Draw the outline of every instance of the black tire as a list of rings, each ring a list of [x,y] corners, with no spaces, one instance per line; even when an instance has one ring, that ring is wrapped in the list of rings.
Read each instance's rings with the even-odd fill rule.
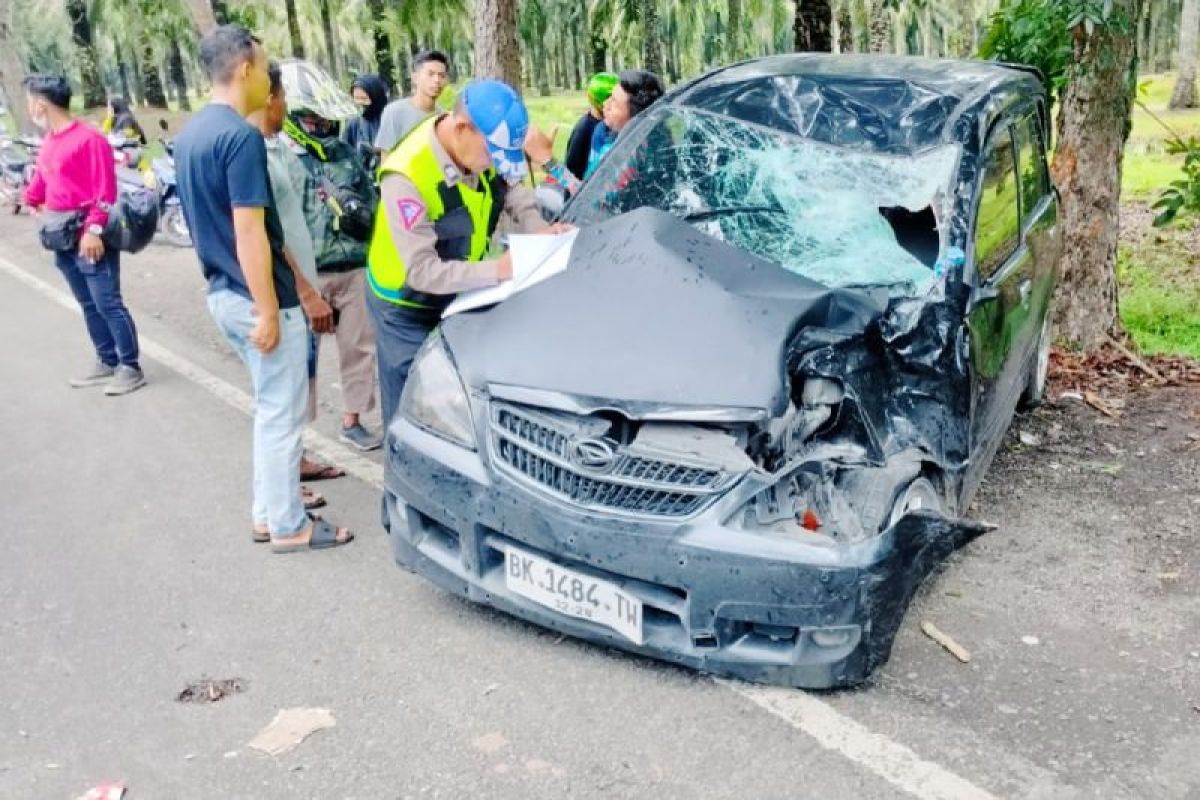
[[[1031,410],[1039,406],[1044,401],[1048,374],[1050,349],[1052,342],[1050,317],[1048,312],[1040,331],[1036,351],[1027,371],[1026,383],[1018,403],[1018,408],[1023,411]]]

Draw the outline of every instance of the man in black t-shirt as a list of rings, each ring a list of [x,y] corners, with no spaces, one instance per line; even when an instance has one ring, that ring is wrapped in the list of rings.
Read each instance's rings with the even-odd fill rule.
[[[180,200],[208,286],[208,306],[217,326],[249,369],[255,401],[253,501],[252,512],[255,541],[270,541],[275,553],[339,546],[353,539],[349,531],[306,516],[299,486],[302,429],[307,408],[308,324],[298,299],[294,277],[284,256],[282,231],[272,198],[263,136],[243,118],[264,106],[269,94],[266,54],[260,42],[238,25],[225,25],[214,30],[200,42],[200,60],[213,86],[211,103],[195,115],[174,143]]]

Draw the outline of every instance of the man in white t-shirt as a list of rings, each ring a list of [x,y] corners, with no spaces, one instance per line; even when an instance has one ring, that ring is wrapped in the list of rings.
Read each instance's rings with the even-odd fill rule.
[[[447,56],[438,50],[421,52],[414,58],[412,73],[412,95],[390,102],[384,109],[375,141],[375,147],[384,153],[394,148],[405,136],[425,119],[439,112],[437,101],[449,81]]]

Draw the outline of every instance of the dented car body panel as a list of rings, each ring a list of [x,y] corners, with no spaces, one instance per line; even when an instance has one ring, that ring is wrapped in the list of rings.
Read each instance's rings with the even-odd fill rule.
[[[1022,70],[973,62],[800,55],[767,58],[716,71],[671,93],[630,125],[564,215],[581,227],[566,271],[488,310],[450,316],[422,350],[388,441],[384,517],[396,560],[453,592],[564,633],[719,674],[813,689],[856,684],[886,660],[905,609],[921,579],[948,554],[984,529],[962,517],[1022,397],[1034,400],[1058,258],[1057,203],[1045,166],[1045,99],[1038,77]]]

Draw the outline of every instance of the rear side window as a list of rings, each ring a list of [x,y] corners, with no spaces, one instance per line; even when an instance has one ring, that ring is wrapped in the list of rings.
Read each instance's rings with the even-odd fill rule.
[[[1019,188],[1016,172],[1011,134],[1007,128],[992,138],[988,147],[976,220],[974,243],[976,265],[981,278],[987,279],[998,270],[1017,249],[1019,242]]]
[[[1016,131],[1019,147],[1019,167],[1022,204],[1021,207],[1022,225],[1028,224],[1032,215],[1038,204],[1049,192],[1049,182],[1045,164],[1045,148],[1042,140],[1041,127],[1034,112],[1022,118],[1017,124]]]

